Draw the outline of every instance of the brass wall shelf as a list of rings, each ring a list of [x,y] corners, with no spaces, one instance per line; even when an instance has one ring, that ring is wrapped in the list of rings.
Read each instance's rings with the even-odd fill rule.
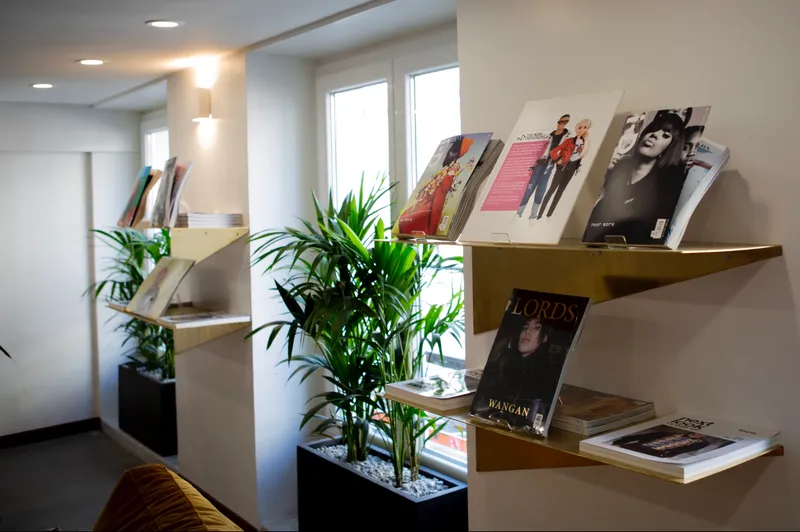
[[[618,462],[608,458],[585,455],[579,449],[580,442],[587,437],[578,434],[550,427],[548,438],[541,438],[518,432],[513,432],[499,425],[488,424],[468,415],[469,407],[447,411],[436,411],[417,403],[403,399],[402,403],[421,409],[436,415],[476,427],[476,470],[480,472],[531,469],[544,469],[606,465],[614,466],[680,484],[687,484],[732,468],[754,458],[751,458],[724,466],[688,481],[682,478],[655,472]],[[761,456],[784,456],[784,446],[778,445],[764,452]]]
[[[197,263],[201,262],[232,243],[248,234],[249,227],[233,227],[231,228],[174,228],[170,229],[171,237],[171,257],[193,260]]]
[[[216,324],[208,324],[207,320],[202,320],[183,322],[178,326],[171,322],[160,319],[153,319],[126,310],[124,305],[108,302],[107,306],[114,310],[127,315],[174,331],[174,339],[175,353],[179,354],[190,349],[247,327],[251,324],[251,317],[242,315],[237,323]],[[165,311],[164,316],[188,315],[210,312],[209,310],[191,306],[171,306]]]
[[[591,297],[595,304],[750,264],[782,255],[782,245],[686,244],[675,250],[647,248],[594,248],[585,246],[578,241],[565,240],[557,246],[526,246],[503,244],[463,244],[472,246],[473,325],[475,334],[495,330],[499,325],[510,294],[513,288]]]
[[[197,264],[248,234],[249,227],[234,227],[232,228],[171,228],[171,257],[192,260]],[[240,320],[234,323],[210,324],[205,320],[183,322],[178,326],[170,322],[159,319],[154,319],[130,312],[123,305],[108,303],[109,308],[141,320],[173,330],[175,353],[178,354],[250,326],[251,322],[250,316],[240,316]],[[209,310],[191,306],[169,306],[163,316],[192,314],[209,312]]]

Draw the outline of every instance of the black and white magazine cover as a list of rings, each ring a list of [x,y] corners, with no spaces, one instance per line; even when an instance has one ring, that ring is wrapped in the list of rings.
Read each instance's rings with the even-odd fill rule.
[[[583,239],[585,243],[622,243],[635,246],[664,246],[667,232],[682,190],[685,178],[703,133],[710,106],[657,110],[630,114],[626,119],[600,191],[586,227]]]
[[[546,437],[563,379],[565,364],[581,333],[590,304],[589,298],[515,289],[512,293],[492,347],[470,411],[469,415],[516,430]]]

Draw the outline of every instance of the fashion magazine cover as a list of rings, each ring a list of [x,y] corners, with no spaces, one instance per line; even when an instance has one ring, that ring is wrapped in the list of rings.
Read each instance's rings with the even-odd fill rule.
[[[546,437],[562,382],[565,364],[580,335],[590,303],[588,298],[515,289],[512,293],[489,356],[470,411],[470,415],[517,430],[528,432]]]
[[[623,243],[636,246],[663,246],[690,166],[701,138],[710,107],[687,107],[676,109],[665,109],[631,114],[627,117],[585,230],[583,241],[587,243]]]
[[[462,235],[462,241],[557,244],[612,121],[624,91],[618,90],[603,93],[580,95],[528,102],[522,111],[498,161],[484,184]]]

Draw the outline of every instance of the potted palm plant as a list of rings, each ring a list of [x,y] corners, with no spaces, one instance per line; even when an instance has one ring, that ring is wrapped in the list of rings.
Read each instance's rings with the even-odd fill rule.
[[[339,429],[336,438],[298,447],[298,491],[299,525],[302,530],[324,526],[328,515],[350,505],[353,492],[358,492],[362,522],[369,527],[388,512],[399,519],[397,526],[410,529],[467,528],[466,484],[420,466],[419,458],[424,440],[443,428],[443,421],[411,408],[385,402],[377,395],[388,382],[419,376],[425,347],[441,346],[441,336],[460,327],[461,295],[455,294],[452,304],[422,309],[418,304],[420,292],[438,268],[452,267],[428,245],[419,250],[406,244],[375,241],[386,233],[378,207],[389,190],[381,186],[367,192],[362,189],[356,194],[349,194],[336,209],[331,199],[324,210],[314,196],[316,222],[302,221],[302,229],[288,228],[259,232],[250,239],[261,243],[253,252],[253,262],[264,266],[266,272],[286,274],[285,280],[274,284],[288,312],[287,318],[262,325],[253,332],[269,329],[268,349],[283,331],[286,335],[286,360],[301,381],[318,371],[333,388],[321,394],[302,418],[301,427],[316,419],[315,433],[329,435],[332,429]],[[383,435],[388,452],[370,443],[371,433]]]
[[[118,368],[118,404],[119,428],[162,456],[177,455],[177,424],[175,390],[174,344],[172,331],[151,323],[131,317],[120,323],[115,330],[122,331],[124,337],[122,345],[128,347],[125,354],[126,360]],[[150,236],[137,230],[127,229],[101,230],[91,231],[116,252],[104,271],[106,278],[91,285],[87,290],[95,299],[103,297],[105,301],[125,304],[132,298],[154,265],[171,250],[169,229],[162,229]]]

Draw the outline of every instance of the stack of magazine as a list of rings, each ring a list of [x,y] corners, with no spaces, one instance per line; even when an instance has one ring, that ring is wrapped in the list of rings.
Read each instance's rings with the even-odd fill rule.
[[[459,135],[443,140],[435,151],[410,198],[406,204],[392,229],[393,236],[456,240],[466,223],[481,185],[491,171],[503,148],[503,141],[491,139],[491,132]]]
[[[679,246],[688,225],[691,216],[708,190],[714,182],[730,158],[730,150],[726,147],[703,137],[699,142],[696,153],[687,174],[672,220],[665,243],[668,248],[675,249]]]
[[[424,378],[409,380],[396,383],[387,384],[384,394],[386,399],[402,402],[407,401],[433,411],[448,411],[469,406],[483,373],[481,369],[473,369],[471,370],[460,370]]]
[[[189,213],[182,213],[178,214],[175,227],[182,228],[214,228],[241,227],[243,224],[243,217],[241,213],[199,213],[191,212]]]
[[[654,403],[601,392],[567,384],[564,384],[560,390],[559,399],[552,422],[553,427],[588,436],[612,430],[655,417]]]

